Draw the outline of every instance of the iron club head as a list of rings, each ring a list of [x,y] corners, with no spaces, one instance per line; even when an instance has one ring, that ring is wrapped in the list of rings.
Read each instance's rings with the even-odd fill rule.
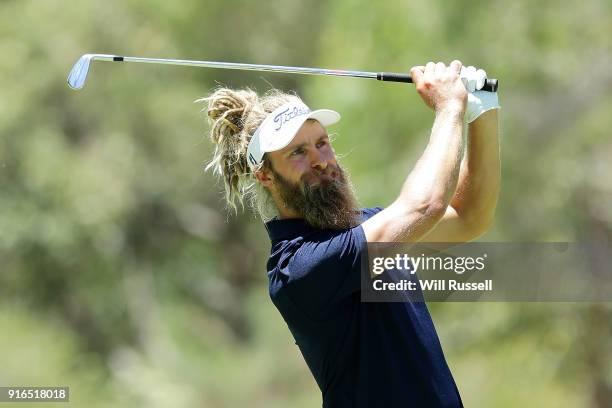
[[[111,60],[112,61],[115,56],[111,55],[101,54],[85,54],[79,58],[71,70],[68,77],[68,83],[71,88],[77,90],[82,89],[85,83],[89,70],[91,62],[95,59]]]

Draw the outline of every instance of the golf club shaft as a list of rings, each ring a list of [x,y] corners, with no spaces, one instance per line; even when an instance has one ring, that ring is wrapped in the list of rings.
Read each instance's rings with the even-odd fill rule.
[[[185,60],[135,57],[108,55],[96,55],[93,59],[105,61],[132,62],[177,65],[229,69],[260,71],[273,72],[293,73],[317,75],[345,76],[363,78],[369,78],[384,81],[412,83],[412,79],[409,74],[388,72],[374,72],[326,69],[320,68],[313,68],[286,66],[264,65],[240,63]],[[487,79],[485,84],[481,90],[494,92],[497,91],[498,83],[497,79]]]

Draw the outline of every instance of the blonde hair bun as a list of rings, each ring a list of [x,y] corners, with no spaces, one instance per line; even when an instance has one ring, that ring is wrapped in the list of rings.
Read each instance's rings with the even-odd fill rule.
[[[265,207],[269,207],[267,202],[270,197],[260,197],[267,194],[255,181],[248,165],[246,155],[249,141],[266,116],[280,106],[290,101],[301,100],[295,93],[285,93],[279,90],[273,89],[267,92],[261,97],[254,91],[249,88],[237,90],[222,87],[214,90],[209,96],[198,99],[196,102],[206,103],[206,107],[202,109],[207,115],[211,124],[210,137],[215,146],[213,157],[206,167],[206,171],[212,169],[213,173],[223,179],[225,190],[226,200],[230,208],[237,209],[236,203],[243,205],[243,198],[248,195],[252,205],[264,220],[270,217]],[[267,199],[266,203],[262,202],[263,198]]]

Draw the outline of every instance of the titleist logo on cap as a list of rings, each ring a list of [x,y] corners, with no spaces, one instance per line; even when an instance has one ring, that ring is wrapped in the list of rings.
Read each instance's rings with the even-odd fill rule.
[[[310,109],[306,108],[302,108],[294,105],[293,109],[289,108],[282,111],[275,116],[273,120],[277,125],[275,132],[281,129],[283,125],[292,119],[298,116],[304,115],[310,113]]]

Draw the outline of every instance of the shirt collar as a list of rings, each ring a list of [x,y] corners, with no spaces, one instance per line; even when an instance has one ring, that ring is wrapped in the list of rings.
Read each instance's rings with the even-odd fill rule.
[[[271,241],[277,241],[291,239],[305,234],[316,229],[310,225],[302,218],[280,219],[275,218],[265,223],[266,228]]]
[[[309,225],[303,218],[297,218],[281,219],[275,218],[265,223],[265,227],[272,242],[296,238],[296,237],[305,235],[310,232],[317,231],[321,231]],[[360,209],[362,222],[364,218],[364,210]]]

